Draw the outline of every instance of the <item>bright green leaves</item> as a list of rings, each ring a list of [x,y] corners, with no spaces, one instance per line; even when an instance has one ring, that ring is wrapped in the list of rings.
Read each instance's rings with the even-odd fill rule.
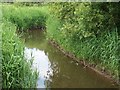
[[[2,79],[3,77],[2,86],[4,88],[35,88],[36,86],[37,77],[37,73],[32,71],[31,69],[31,65],[29,61],[28,63],[24,57],[24,46],[20,41],[15,32],[16,32],[16,26],[13,24],[7,21],[4,21],[1,23],[2,27]],[[27,82],[26,80],[27,78]]]
[[[9,5],[7,6],[3,5],[3,16],[4,18],[9,20],[11,22],[17,25],[17,29],[22,30],[30,29],[35,28],[45,28],[46,26],[46,22],[47,14],[43,11],[44,10],[37,7],[33,6],[35,7],[29,7],[25,6],[21,7],[19,6]]]
[[[88,37],[100,34],[105,31],[109,31],[114,30],[112,29],[116,27],[114,23],[116,23],[111,21],[115,21],[111,18],[113,17],[111,13],[110,13],[112,8],[110,8],[108,7],[112,4],[106,3],[82,3],[72,2],[68,2],[64,3],[54,3],[52,7],[54,7],[50,10],[53,11],[51,14],[54,12],[55,12],[55,16],[57,16],[62,22],[63,20],[63,25],[64,23],[62,30],[64,29],[65,30],[69,30],[67,29],[71,28],[73,33],[77,31],[79,31],[80,32],[82,36],[80,37]]]

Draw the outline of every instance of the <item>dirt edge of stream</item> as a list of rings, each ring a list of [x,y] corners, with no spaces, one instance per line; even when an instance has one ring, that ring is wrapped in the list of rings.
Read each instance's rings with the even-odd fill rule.
[[[118,85],[119,88],[120,83],[119,79],[114,78],[112,75],[105,70],[101,68],[98,69],[95,64],[91,64],[87,62],[84,60],[78,59],[80,58],[75,57],[75,55],[69,52],[66,52],[62,47],[61,48],[59,44],[58,46],[58,43],[53,40],[49,40],[50,45],[51,44],[65,55],[70,58],[72,58],[72,59],[85,67],[86,67],[101,75],[113,82],[114,84]]]

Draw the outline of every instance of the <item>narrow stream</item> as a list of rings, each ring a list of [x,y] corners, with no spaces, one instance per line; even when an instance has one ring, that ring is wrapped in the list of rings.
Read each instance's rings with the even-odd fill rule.
[[[87,68],[85,68],[77,63],[75,62],[71,59],[67,57],[62,53],[50,44],[49,44],[43,31],[41,30],[31,30],[33,31],[29,31],[26,35],[23,36],[22,40],[25,40],[25,57],[28,59],[34,58],[33,64],[33,68],[37,68],[37,70],[39,73],[39,77],[37,83],[37,88],[113,88],[117,86],[115,85],[114,85],[112,81],[108,80],[102,76],[94,72]]]

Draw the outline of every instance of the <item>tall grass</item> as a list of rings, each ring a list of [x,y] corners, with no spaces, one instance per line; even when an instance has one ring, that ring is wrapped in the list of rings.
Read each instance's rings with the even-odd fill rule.
[[[45,11],[48,9],[47,8],[47,6],[45,6],[45,8],[35,6],[30,7],[24,6],[20,7],[22,6],[10,5],[3,5],[2,10],[3,8],[2,12],[3,10],[3,17],[7,20],[15,24],[16,25],[18,30],[24,30],[38,28],[45,28],[46,24],[46,21],[47,15]],[[46,9],[46,10],[43,10],[45,9]]]
[[[22,6],[22,7],[15,4],[4,4],[2,5],[3,19],[4,21],[1,23],[2,27],[2,57],[3,55],[2,62],[2,68],[3,84],[3,88],[35,88],[36,86],[37,76],[37,72],[35,71],[33,72],[31,68],[31,63],[26,61],[26,60],[24,57],[24,46],[19,39],[19,36],[16,35],[16,31],[21,31],[36,28],[45,28],[46,26],[46,24],[47,12],[46,12],[48,7],[46,5],[43,9],[43,7],[31,6],[33,7]]]
[[[2,87],[5,88],[35,88],[36,86],[37,77],[37,73],[35,70],[34,72],[32,71],[30,62],[27,62],[25,58],[24,57],[24,47],[23,43],[21,43],[18,37],[15,32],[16,32],[16,26],[13,24],[7,21],[8,22],[4,21],[6,22],[2,22],[2,51],[2,73],[3,83]]]
[[[89,38],[76,42],[77,41],[73,41],[73,43],[69,43],[69,46],[67,47],[69,51],[73,52],[76,56],[82,59],[87,60],[87,61],[95,64],[99,67],[104,68],[104,70],[109,70],[112,74],[113,75],[118,78],[118,73],[119,61],[118,63],[119,59],[119,56],[118,49],[120,41],[118,37],[117,31],[114,31],[110,32],[106,32],[106,33],[101,35],[100,37]],[[74,45],[71,44],[75,43],[74,44]]]

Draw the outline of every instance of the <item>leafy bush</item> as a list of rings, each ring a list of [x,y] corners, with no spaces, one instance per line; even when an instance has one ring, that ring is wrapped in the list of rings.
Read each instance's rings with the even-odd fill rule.
[[[117,26],[119,19],[120,18],[116,16],[120,13],[119,12],[117,8],[120,8],[120,7],[116,7],[112,5],[115,5],[111,3],[83,3],[71,2],[67,2],[65,3],[55,3],[51,5],[54,8],[51,8],[52,13],[51,14],[54,12],[55,12],[55,15],[53,16],[57,16],[60,20],[64,22],[63,25],[64,32],[70,30],[68,31],[72,33],[72,34],[77,32],[78,36],[78,38],[88,37],[90,36],[94,36],[94,35],[96,36],[100,34],[105,31],[109,31],[114,30],[114,28]],[[113,10],[116,10],[116,15],[113,14]],[[117,3],[116,6],[119,6]]]

